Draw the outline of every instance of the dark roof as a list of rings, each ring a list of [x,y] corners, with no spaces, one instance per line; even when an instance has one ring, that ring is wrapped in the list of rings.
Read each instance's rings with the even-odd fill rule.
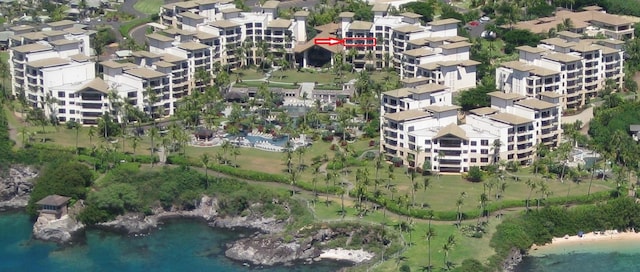
[[[38,205],[56,206],[60,206],[68,204],[66,203],[72,198],[58,195],[50,195],[35,203]]]
[[[213,136],[213,131],[208,129],[202,128],[198,128],[196,132],[193,134],[197,137],[202,138],[209,138]]]

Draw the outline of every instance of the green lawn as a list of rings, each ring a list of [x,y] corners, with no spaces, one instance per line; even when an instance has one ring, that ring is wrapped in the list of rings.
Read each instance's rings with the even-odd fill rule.
[[[148,15],[155,14],[159,13],[160,7],[164,4],[164,0],[139,0],[134,4],[134,8],[138,11]]]
[[[431,242],[432,265],[439,271],[444,265],[444,253],[442,247],[451,235],[455,237],[455,245],[449,253],[449,261],[459,265],[464,259],[473,258],[484,261],[495,253],[489,245],[490,236],[495,232],[495,228],[502,219],[492,219],[488,223],[485,235],[481,238],[471,238],[466,236],[450,222],[431,222],[436,235]],[[310,209],[314,212],[315,217],[321,222],[354,221],[376,224],[386,224],[391,230],[396,231],[399,223],[407,219],[403,217],[392,216],[388,214],[384,215],[381,211],[374,211],[360,218],[351,201],[345,201],[346,214],[344,218],[340,215],[341,203],[340,197],[331,197],[329,206],[325,205],[325,198],[321,197],[316,205],[310,205]],[[412,228],[411,235],[403,233],[404,240],[413,244],[402,254],[402,258],[393,258],[385,257],[386,261],[375,267],[374,271],[398,271],[402,263],[410,266],[412,271],[421,271],[420,269],[428,264],[428,244],[425,237],[425,233],[428,228],[428,220],[412,220]],[[355,271],[360,271],[357,267]]]

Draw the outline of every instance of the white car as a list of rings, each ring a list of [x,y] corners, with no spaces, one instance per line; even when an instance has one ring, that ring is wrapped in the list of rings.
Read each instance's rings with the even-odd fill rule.
[[[482,17],[478,20],[482,23],[485,23],[491,20],[489,17],[485,16]]]

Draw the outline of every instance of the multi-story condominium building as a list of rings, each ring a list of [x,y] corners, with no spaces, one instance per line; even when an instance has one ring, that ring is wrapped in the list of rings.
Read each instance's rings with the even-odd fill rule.
[[[453,172],[466,172],[471,166],[483,166],[503,160],[527,164],[531,163],[535,156],[534,148],[538,144],[555,146],[559,143],[561,135],[560,121],[561,109],[558,96],[551,92],[541,94],[542,100],[511,93],[491,92],[491,107],[472,110],[465,118],[466,124],[458,124],[458,107],[451,105],[451,93],[446,86],[431,84],[389,91],[383,94],[381,110],[381,149],[387,160],[399,160],[411,167],[431,167],[430,171]]]
[[[538,47],[522,46],[517,48],[520,56],[518,61],[507,62],[502,64],[496,71],[496,85],[499,90],[508,93],[514,93],[533,98],[540,98],[540,94],[544,92],[554,92],[561,96],[560,101],[564,109],[575,109],[584,105],[587,99],[597,96],[597,91],[604,87],[606,80],[613,80],[619,86],[623,86],[624,74],[624,60],[621,42],[613,40],[581,40],[568,33],[561,33],[559,37],[542,40]]]
[[[338,35],[345,39],[345,53],[353,58],[352,62],[355,68],[367,68],[372,69],[393,66],[402,78],[424,77],[429,78],[431,83],[443,84],[449,87],[454,91],[475,87],[476,81],[476,67],[478,63],[469,59],[470,45],[467,38],[457,36],[457,25],[460,21],[453,19],[438,20],[429,23],[425,26],[420,23],[420,15],[408,12],[395,16],[388,14],[389,4],[378,4],[373,6],[374,16],[373,22],[353,21],[355,14],[351,12],[344,12],[339,15],[341,22]],[[367,46],[374,37],[376,41],[375,46]]]
[[[534,33],[541,34],[548,34],[550,29],[557,28],[558,25],[563,25],[567,19],[571,21],[570,31],[580,34],[581,38],[583,35],[592,37],[601,34],[609,38],[620,40],[632,39],[634,36],[634,22],[623,16],[612,14],[608,14],[600,6],[590,6],[584,7],[582,11],[575,12],[568,10],[559,10],[555,12],[554,16],[519,22],[513,25],[514,28],[528,30]]]
[[[160,10],[161,24],[175,28],[165,31],[171,33],[180,33],[181,37],[192,35],[198,42],[214,46],[213,51],[214,56],[220,60],[223,65],[229,65],[234,69],[251,61],[255,62],[257,58],[263,56],[257,54],[258,49],[270,51],[277,58],[285,58],[293,62],[294,45],[298,42],[306,42],[306,17],[310,14],[305,11],[297,11],[291,20],[278,18],[278,1],[268,1],[263,4],[260,12],[243,12],[235,7],[233,1],[221,0],[195,0],[164,5]],[[179,42],[186,42],[184,38]]]
[[[52,91],[54,87],[82,82],[93,79],[95,75],[95,64],[89,59],[90,47],[85,45],[88,41],[91,33],[75,28],[64,30],[55,30],[48,28],[43,31],[33,32],[26,31],[12,37],[10,42],[11,46],[9,50],[9,64],[11,79],[11,92],[17,96],[24,96],[25,100],[33,107],[43,109],[47,115],[57,115],[56,99],[63,95],[67,97],[74,94],[64,94]],[[48,25],[65,27],[66,25],[53,22]]]
[[[261,7],[261,12],[243,12],[235,7],[231,1],[223,0],[197,0],[164,5],[161,9],[160,14],[162,24],[174,28],[163,31],[173,37],[173,41],[163,37],[150,43],[170,47],[177,42],[197,41],[203,44],[213,46],[214,61],[219,60],[221,64],[236,68],[249,63],[255,63],[270,52],[276,60],[282,58],[299,67],[314,65],[333,64],[335,54],[340,54],[357,69],[380,69],[384,67],[394,67],[402,78],[423,77],[428,78],[431,83],[443,84],[455,91],[475,87],[477,62],[469,60],[470,44],[466,38],[457,36],[457,28],[458,20],[452,19],[434,21],[425,26],[420,23],[420,15],[408,12],[395,16],[389,14],[390,4],[378,4],[373,6],[374,18],[373,22],[353,21],[355,14],[351,12],[344,12],[339,15],[341,21],[338,25],[330,24],[316,28],[321,32],[315,37],[322,38],[334,37],[347,38],[343,45],[330,46],[322,45],[315,45],[306,32],[307,11],[298,11],[293,14],[293,20],[278,18],[278,1],[267,1]]]

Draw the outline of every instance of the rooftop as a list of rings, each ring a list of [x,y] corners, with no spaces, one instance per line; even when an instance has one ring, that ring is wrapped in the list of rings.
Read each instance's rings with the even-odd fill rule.
[[[278,18],[278,19],[273,20],[268,23],[268,27],[273,28],[289,28],[292,24],[292,22],[290,20]]]
[[[265,2],[262,6],[262,8],[273,9],[278,8],[279,4],[279,2],[277,1],[269,1]]]
[[[69,63],[69,60],[61,58],[53,57],[55,58],[49,58],[35,61],[31,61],[27,63],[27,65],[36,68],[43,68],[57,66],[63,65]]]
[[[59,21],[53,22],[46,24],[51,27],[56,27],[65,26],[74,25],[75,23],[74,21],[68,20],[63,20]]]
[[[160,67],[167,68],[175,66],[173,65],[175,64],[171,63],[164,61],[159,61],[152,63],[158,67]]]
[[[413,19],[419,19],[423,17],[422,15],[411,12],[406,12],[399,14],[401,16]]]
[[[220,10],[221,13],[226,14],[231,13],[240,12],[243,10],[233,7],[235,8],[231,8]]]
[[[186,11],[188,12],[183,12],[179,14],[180,16],[194,20],[202,20],[206,18],[202,16],[191,12]]]
[[[436,54],[436,53],[433,49],[425,47],[423,47],[419,48],[405,51],[402,53],[405,55],[413,57],[421,57]]]
[[[140,50],[141,51],[136,51],[131,53],[132,56],[136,57],[153,58],[158,58],[161,56],[159,55],[148,51]]]
[[[536,54],[541,53],[546,51],[548,51],[542,48],[534,47],[533,47],[526,45],[524,46],[519,46],[515,48],[517,49],[528,53],[532,53]]]
[[[445,136],[451,135],[461,139],[468,140],[468,138],[465,131],[456,124],[452,123],[440,129],[434,138],[441,138]]]
[[[375,4],[374,6],[373,4],[372,11],[375,12],[385,12],[389,10],[390,5],[388,4]]]
[[[516,115],[508,113],[495,113],[497,114],[489,115],[488,117],[493,120],[494,120],[508,124],[514,125],[518,125],[525,124],[533,122],[533,120]]]
[[[402,111],[394,113],[386,114],[383,116],[387,119],[395,121],[406,121],[411,120],[418,119],[430,116],[430,114],[424,111],[420,110],[409,110],[405,111]]]
[[[420,27],[415,25],[406,25],[398,27],[397,27],[392,30],[399,32],[406,33],[418,32],[424,30]]]
[[[182,43],[178,45],[178,48],[190,51],[200,50],[209,48],[209,46],[201,43],[195,42],[185,42],[187,43]]]
[[[340,18],[351,18],[355,16],[355,13],[351,12],[341,12],[339,15]]]
[[[226,28],[239,27],[240,25],[234,22],[227,20],[219,20],[209,23],[212,26],[220,28]]]
[[[541,110],[546,109],[553,108],[557,107],[554,104],[536,99],[524,99],[526,100],[521,100],[516,102],[517,105],[520,105],[529,108],[537,110]]]
[[[23,45],[19,46],[10,48],[14,51],[22,53],[27,53],[43,51],[51,49],[51,47],[43,44],[37,43],[32,44]]]
[[[543,58],[544,58],[552,60],[559,62],[566,63],[571,62],[580,61],[582,58],[578,56],[560,53],[553,53],[543,56]]]
[[[456,49],[466,47],[468,47],[472,45],[471,43],[464,41],[460,42],[458,42],[452,43],[444,44],[438,47],[445,49]]]
[[[448,105],[444,106],[434,105],[430,105],[432,106],[427,106],[426,109],[431,112],[435,112],[439,113],[444,112],[456,110],[456,111],[461,108],[460,107],[455,105]]]
[[[50,195],[40,200],[35,204],[39,205],[56,206],[59,206],[66,205],[71,198],[58,195]]]
[[[170,42],[174,41],[174,39],[170,37],[166,36],[156,33],[152,33],[146,35],[147,38],[164,42]]]
[[[450,18],[449,19],[437,20],[427,23],[432,26],[439,26],[451,24],[455,24],[460,23],[460,21],[456,19]]]
[[[90,81],[81,88],[78,90],[81,91],[89,88],[105,94],[109,94],[109,85],[102,79],[98,77],[96,77]]]
[[[373,23],[372,22],[360,21],[353,21],[349,27],[349,30],[364,30],[369,31],[373,27]]]
[[[443,85],[431,83],[423,85],[421,85],[417,86],[413,88],[408,88],[408,91],[413,94],[420,94],[431,93],[448,89],[448,87]]]
[[[487,107],[481,107],[483,108],[479,108],[470,110],[471,114],[472,113],[480,116],[489,115],[500,111],[498,110],[493,108]]]
[[[49,43],[55,46],[60,46],[72,44],[77,44],[81,42],[81,40],[71,39],[61,39],[53,41],[52,41]]]
[[[161,59],[164,61],[172,63],[180,62],[188,60],[186,58],[171,54],[166,53],[161,55]]]
[[[499,91],[496,91],[488,93],[489,96],[494,97],[505,100],[515,100],[524,99],[525,97],[519,94],[515,93],[506,93]]]
[[[125,72],[136,77],[144,79],[151,79],[165,76],[165,74],[151,69],[145,68],[135,68],[127,70]]]
[[[541,92],[540,95],[543,96],[551,98],[560,98],[564,95],[555,92],[547,91],[543,91],[545,92]]]

